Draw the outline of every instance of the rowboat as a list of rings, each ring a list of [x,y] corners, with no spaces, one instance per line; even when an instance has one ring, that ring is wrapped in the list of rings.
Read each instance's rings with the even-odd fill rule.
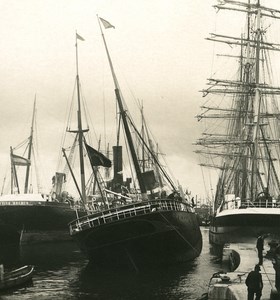
[[[17,269],[11,270],[13,271],[8,271],[4,272],[3,264],[2,266],[1,264],[0,273],[0,291],[3,290],[20,286],[29,282],[32,280],[33,270],[34,272],[34,266],[30,265],[26,265]]]

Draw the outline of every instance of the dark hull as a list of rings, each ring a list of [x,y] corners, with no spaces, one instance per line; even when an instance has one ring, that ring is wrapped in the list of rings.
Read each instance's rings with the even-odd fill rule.
[[[46,241],[59,240],[66,240],[70,238],[67,224],[71,221],[76,218],[76,213],[68,204],[60,203],[45,203],[47,204],[35,205],[14,205],[0,206],[0,241],[6,243],[22,243]]]
[[[248,213],[236,214],[224,216],[220,216],[213,219],[210,226],[209,231],[209,239],[211,243],[222,246],[226,243],[235,242],[240,242],[245,241],[249,238],[256,238],[262,234],[270,234],[274,236],[280,236],[280,214],[272,214],[266,213],[263,211],[259,213]]]
[[[125,266],[135,268],[158,265],[192,260],[200,254],[202,246],[202,238],[196,215],[192,213],[184,211],[160,211],[138,216],[88,229],[82,231],[74,235],[81,248],[88,256],[91,262],[96,266]]]

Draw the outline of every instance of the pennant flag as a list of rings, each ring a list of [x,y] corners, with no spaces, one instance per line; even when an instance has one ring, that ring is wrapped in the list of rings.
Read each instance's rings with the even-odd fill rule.
[[[112,28],[116,29],[115,28],[115,27],[107,21],[102,18],[99,18],[101,21],[105,29]]]
[[[77,33],[76,34],[76,39],[78,39],[82,41],[85,41],[85,39]]]
[[[22,157],[20,156],[18,156],[13,154],[11,155],[12,163],[15,165],[22,166],[26,166],[31,164],[30,160]]]
[[[85,143],[85,144],[90,161],[92,166],[101,166],[106,167],[108,168],[112,166],[111,160],[106,157],[101,153],[91,147]]]

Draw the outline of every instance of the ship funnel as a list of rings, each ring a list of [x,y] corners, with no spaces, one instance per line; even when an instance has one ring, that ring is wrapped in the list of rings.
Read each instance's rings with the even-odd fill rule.
[[[113,146],[113,156],[114,178],[114,182],[117,183],[122,184],[123,182],[123,168],[122,151],[122,146]]]

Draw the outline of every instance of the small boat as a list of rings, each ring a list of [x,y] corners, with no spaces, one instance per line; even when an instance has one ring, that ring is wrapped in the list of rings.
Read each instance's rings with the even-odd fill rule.
[[[29,282],[32,280],[32,276],[34,271],[34,266],[30,265],[26,265],[22,267],[11,271],[3,272],[2,275],[0,273],[0,291],[20,286]]]

